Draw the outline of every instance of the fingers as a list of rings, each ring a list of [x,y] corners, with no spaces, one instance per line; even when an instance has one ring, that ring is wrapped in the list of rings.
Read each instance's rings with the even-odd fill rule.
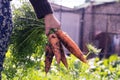
[[[50,29],[56,29],[60,28],[60,25],[61,27],[59,20],[53,15],[55,14],[49,14],[47,15],[46,15],[44,19],[45,25],[45,34],[48,35],[50,31]]]
[[[45,33],[48,37],[48,35],[50,31],[50,29],[48,28],[45,29]]]
[[[61,28],[59,27],[46,27],[45,29],[45,33],[48,37],[49,34],[51,29],[54,29],[54,31],[58,31],[57,30]]]

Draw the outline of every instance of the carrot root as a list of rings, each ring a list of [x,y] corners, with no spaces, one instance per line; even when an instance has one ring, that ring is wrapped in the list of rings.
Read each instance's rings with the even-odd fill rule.
[[[50,69],[51,64],[53,59],[54,54],[53,53],[51,50],[49,45],[46,45],[45,50],[45,69],[46,75]]]
[[[73,40],[66,34],[64,34],[66,33],[61,30],[59,29],[55,32],[58,37],[65,47],[75,56],[82,61],[82,62],[87,63],[87,61],[82,52]]]

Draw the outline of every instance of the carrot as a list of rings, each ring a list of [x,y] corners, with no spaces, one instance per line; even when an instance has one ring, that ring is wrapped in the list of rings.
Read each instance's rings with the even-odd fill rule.
[[[63,48],[62,43],[60,43],[60,47],[61,55],[61,60],[65,67],[68,68],[68,64],[67,61]]]
[[[50,68],[53,58],[54,55],[52,51],[51,50],[49,45],[46,45],[45,50],[45,70],[46,74],[47,74]]]
[[[65,35],[65,31],[64,33],[61,29],[57,29],[59,30],[55,31],[56,34],[66,48],[75,56],[82,61],[82,62],[87,63],[87,61],[82,52],[74,41],[66,34]]]
[[[52,50],[55,56],[57,63],[59,64],[61,59],[60,50],[60,43],[58,42],[60,42],[56,34],[52,33],[53,34],[49,34],[48,39],[49,42]]]

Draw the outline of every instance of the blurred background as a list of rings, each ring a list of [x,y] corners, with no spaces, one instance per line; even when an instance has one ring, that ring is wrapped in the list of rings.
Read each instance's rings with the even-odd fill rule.
[[[85,56],[88,60],[88,65],[83,63],[71,54],[68,50],[64,48],[66,55],[68,63],[68,69],[65,68],[63,64],[58,65],[55,59],[53,59],[50,70],[46,76],[45,71],[45,62],[44,64],[45,58],[45,46],[47,42],[47,38],[45,34],[44,20],[42,19],[38,20],[33,9],[33,8],[29,2],[29,0],[12,0],[11,3],[13,18],[13,25],[14,23],[13,32],[11,38],[11,42],[10,42],[8,51],[6,54],[6,56],[4,64],[4,69],[2,73],[3,79],[1,80],[120,80],[120,25],[120,0],[49,0],[54,11],[55,16],[58,18],[61,23],[62,30],[64,31],[74,40],[85,55]]]

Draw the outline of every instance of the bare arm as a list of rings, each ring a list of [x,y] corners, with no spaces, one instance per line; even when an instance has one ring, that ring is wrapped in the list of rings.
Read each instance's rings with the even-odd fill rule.
[[[45,33],[48,34],[50,29],[53,28],[60,28],[60,23],[56,17],[54,16],[53,11],[49,2],[47,1],[49,0],[30,0],[31,3],[34,9],[37,16],[37,18],[42,19],[40,18],[44,18],[45,28]]]

